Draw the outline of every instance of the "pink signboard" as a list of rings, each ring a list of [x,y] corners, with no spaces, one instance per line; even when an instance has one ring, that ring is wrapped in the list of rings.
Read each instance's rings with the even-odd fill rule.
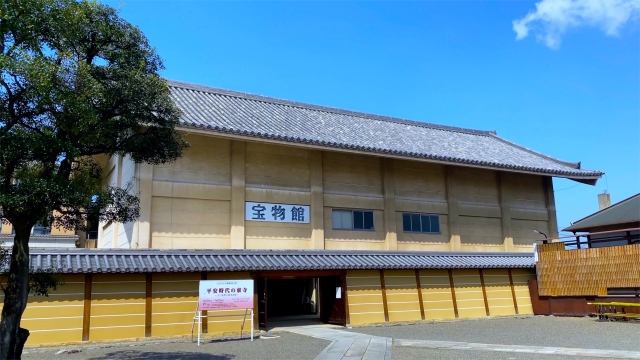
[[[198,310],[220,310],[243,309],[249,309],[253,308],[254,283],[252,279],[247,280],[204,280],[200,281],[199,292],[199,299]]]

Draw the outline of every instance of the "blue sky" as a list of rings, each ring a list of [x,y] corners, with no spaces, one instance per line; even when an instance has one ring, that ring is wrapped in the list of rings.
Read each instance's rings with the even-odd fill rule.
[[[602,170],[608,175],[594,187],[562,179],[554,179],[558,223],[561,228],[597,210],[597,194],[608,189],[613,203],[640,192],[640,35],[638,17],[640,10],[635,0],[544,0],[536,7],[536,1],[376,1],[317,2],[131,1],[105,2],[121,9],[121,16],[142,29],[165,62],[167,78],[310,103],[440,124],[486,130],[497,130],[498,135],[527,147],[564,160],[581,161],[583,168]],[[606,16],[596,6],[615,3],[631,6],[609,9]],[[519,21],[518,34],[514,30],[513,21]]]

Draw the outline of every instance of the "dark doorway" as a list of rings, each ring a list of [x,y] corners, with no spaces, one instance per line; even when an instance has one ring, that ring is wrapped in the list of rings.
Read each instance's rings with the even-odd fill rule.
[[[267,327],[267,278],[256,278],[256,293],[258,301],[258,319],[259,327]]]
[[[293,279],[268,279],[267,296],[268,300],[267,307],[269,318],[294,317],[302,317],[313,318],[313,315],[318,315],[317,302],[317,278],[295,278]]]
[[[321,322],[328,323],[339,325],[346,325],[345,292],[343,285],[341,276],[329,276],[327,277],[321,277],[319,281],[320,283],[320,290]]]

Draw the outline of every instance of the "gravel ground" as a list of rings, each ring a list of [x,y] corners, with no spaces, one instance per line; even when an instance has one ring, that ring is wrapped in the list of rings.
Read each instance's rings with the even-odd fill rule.
[[[370,327],[354,327],[351,331],[380,336],[391,337],[395,339],[406,339],[452,341],[495,344],[542,346],[635,351],[640,351],[640,322],[600,322],[592,318],[578,318],[537,316],[525,318],[488,318],[476,320],[465,320],[446,322],[423,323],[410,325],[382,326]],[[482,352],[469,352],[475,355]],[[498,356],[499,353],[488,353]]]
[[[393,347],[392,358],[395,360],[423,359],[436,360],[505,360],[511,359],[522,360],[540,359],[538,360],[580,360],[575,356],[545,355],[535,354],[515,353],[480,351],[454,350],[430,349],[426,349],[403,347]],[[591,358],[595,360],[597,358]]]
[[[22,358],[26,360],[35,359],[105,359],[129,359],[133,360],[152,359],[181,359],[186,360],[273,359],[283,360],[294,359],[313,359],[329,345],[329,341],[284,332],[278,334],[273,338],[257,338],[252,343],[249,339],[220,341],[210,341],[203,344],[199,347],[195,344],[188,341],[154,341],[133,343],[124,345],[112,344],[108,347],[85,346],[79,347],[68,347],[63,349],[80,349],[79,353],[55,355],[62,348],[34,349],[26,349]]]

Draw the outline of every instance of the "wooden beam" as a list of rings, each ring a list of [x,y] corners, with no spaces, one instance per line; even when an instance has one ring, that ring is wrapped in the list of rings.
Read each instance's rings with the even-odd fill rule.
[[[325,249],[324,228],[324,205],[323,182],[323,152],[316,150],[310,150],[310,160],[309,164],[310,168],[310,180],[311,198],[310,217],[312,233],[311,238],[311,249]]]
[[[445,181],[445,193],[447,199],[448,215],[447,217],[450,236],[450,245],[452,251],[461,251],[461,240],[459,226],[459,220],[458,199],[453,187],[453,182],[452,169],[449,165],[444,167]]]
[[[202,333],[208,333],[208,320],[207,316],[208,312],[207,310],[203,310],[202,312],[202,316],[204,316],[202,319]],[[201,280],[207,280],[207,272],[201,272]]]
[[[505,180],[506,174],[502,172],[498,171],[496,173],[501,214],[501,230],[504,248],[504,251],[513,251],[514,247],[512,230],[511,211],[511,206],[509,194],[506,185],[505,187],[506,179]]]
[[[384,208],[384,224],[386,236],[385,235],[386,249],[389,250],[398,250],[396,217],[395,196],[395,185],[394,164],[393,159],[381,158],[381,163],[383,182]]]
[[[517,299],[515,291],[514,282],[513,284],[512,270],[510,269],[508,269],[508,273],[510,285],[511,292],[513,300],[515,311],[516,315],[519,314],[518,306],[517,303]]]
[[[90,328],[91,306],[92,280],[92,274],[85,274],[85,280],[83,310],[83,316],[82,341],[88,341],[90,334]]]
[[[548,237],[558,239],[559,235],[556,212],[554,191],[552,177],[548,176],[543,177],[545,191],[546,193],[546,205],[548,213],[548,224],[549,230]]]
[[[415,271],[416,282],[418,295],[419,306],[421,314],[421,319],[425,321],[425,313],[424,309],[423,296],[421,286],[420,272],[417,268]]]
[[[486,289],[485,285],[483,272],[482,269],[479,269],[479,273],[480,277],[482,291],[485,309],[486,312],[486,316],[490,316],[490,311],[487,298]]]
[[[347,274],[347,270],[344,270],[341,278],[342,280],[342,291],[344,294],[343,299],[344,297],[345,315],[346,319],[345,320],[345,326],[350,324],[350,318],[348,302],[347,289],[347,280],[346,282]]]
[[[387,300],[386,293],[386,288],[385,284],[384,271],[379,269],[381,286],[382,296],[383,305],[385,320],[385,322],[389,322],[389,316]]]
[[[245,143],[240,141],[231,141],[231,216],[230,249],[244,249],[246,244],[245,241]]]
[[[450,286],[452,297],[453,306],[454,310],[455,318],[459,318],[458,308],[457,303],[453,278],[452,274],[452,270],[449,269],[448,272]]]
[[[250,272],[250,276],[255,279],[261,277],[272,279],[282,279],[305,278],[315,277],[332,276],[342,276],[344,270],[300,270],[302,271],[289,270],[267,271],[254,271]]]
[[[145,337],[152,337],[152,326],[151,328],[152,322],[152,273],[145,273],[146,287],[145,291],[146,295],[145,306]]]

